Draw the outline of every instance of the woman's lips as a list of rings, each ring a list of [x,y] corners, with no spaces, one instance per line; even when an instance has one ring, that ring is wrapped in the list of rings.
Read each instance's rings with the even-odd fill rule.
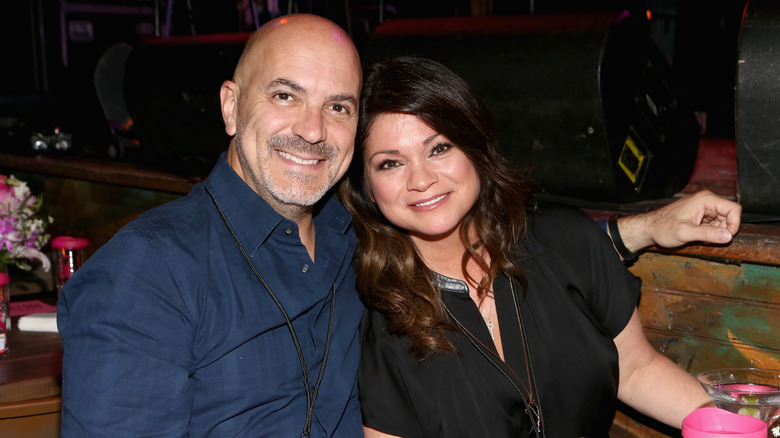
[[[412,204],[411,203],[411,207],[420,208],[430,207],[435,205],[446,198],[450,193],[445,193],[422,201]]]

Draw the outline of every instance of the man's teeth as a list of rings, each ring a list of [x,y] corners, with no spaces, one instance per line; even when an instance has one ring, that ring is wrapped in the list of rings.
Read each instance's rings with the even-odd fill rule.
[[[296,163],[304,165],[312,165],[317,164],[319,160],[315,159],[305,160],[291,154],[281,151],[279,151],[279,154],[283,157]]]
[[[426,206],[431,205],[445,198],[446,194],[438,197],[429,201],[423,202],[424,203],[414,204],[417,206]]]

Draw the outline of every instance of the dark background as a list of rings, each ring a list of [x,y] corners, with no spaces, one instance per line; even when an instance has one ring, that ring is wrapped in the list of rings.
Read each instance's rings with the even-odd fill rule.
[[[57,127],[73,135],[73,153],[102,156],[108,154],[107,146],[117,142],[106,121],[95,92],[94,74],[97,61],[107,48],[121,42],[133,45],[145,38],[155,37],[156,27],[154,1],[138,0],[113,1],[103,0],[62,2],[67,10],[60,9],[60,2],[41,0],[10,0],[3,3],[0,21],[0,131],[0,151],[28,147],[27,135],[34,131],[50,132]],[[498,0],[478,2],[473,11],[470,1],[421,0],[349,1],[305,1],[291,2],[280,0],[279,6],[285,14],[290,3],[294,11],[310,12],[330,18],[350,30],[359,49],[363,47],[371,32],[382,19],[468,15],[474,13],[515,14],[599,11],[627,9],[651,11],[652,37],[674,68],[674,75],[700,117],[705,135],[730,138],[734,137],[734,86],[739,28],[745,0],[710,1],[706,0],[589,1],[585,0]],[[238,2],[202,0],[179,0],[172,3],[170,35],[212,34],[251,31],[255,24],[267,21],[272,16],[258,4],[257,22],[239,11]],[[164,21],[166,1],[159,1],[160,11],[157,22]],[[191,71],[195,76],[209,72]]]

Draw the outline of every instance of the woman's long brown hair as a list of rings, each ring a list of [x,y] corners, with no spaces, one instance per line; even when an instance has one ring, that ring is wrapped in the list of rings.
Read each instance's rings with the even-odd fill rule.
[[[531,192],[532,185],[525,171],[513,166],[498,152],[493,119],[486,106],[464,80],[436,61],[416,58],[398,58],[368,67],[361,99],[355,158],[340,189],[341,200],[353,216],[358,242],[355,264],[357,272],[357,288],[366,306],[377,310],[385,315],[389,332],[411,338],[411,350],[420,360],[434,353],[450,352],[454,349],[446,334],[452,328],[446,319],[442,302],[431,271],[418,255],[407,233],[389,223],[369,197],[364,171],[364,146],[374,120],[381,114],[398,113],[414,115],[454,143],[468,157],[480,178],[480,194],[475,204],[462,221],[459,234],[466,249],[461,260],[464,275],[478,285],[479,294],[484,295],[500,271],[523,283],[523,274],[510,260],[525,229],[526,215],[525,205]],[[465,270],[468,259],[476,261],[486,274],[481,278],[471,278]],[[481,255],[484,251],[489,257],[489,263]],[[471,230],[477,241],[470,241]]]

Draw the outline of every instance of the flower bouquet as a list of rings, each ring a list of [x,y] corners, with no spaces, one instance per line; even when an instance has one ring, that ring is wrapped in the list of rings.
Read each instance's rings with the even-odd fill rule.
[[[43,218],[36,215],[41,207],[43,199],[32,195],[26,183],[17,179],[13,175],[9,176],[0,175],[0,272],[7,271],[7,266],[13,265],[23,270],[30,270],[32,266],[31,262],[36,259],[40,261],[44,270],[48,272],[50,265],[49,260],[41,250],[49,241],[50,236],[44,233],[46,227],[54,220],[50,217]]]

